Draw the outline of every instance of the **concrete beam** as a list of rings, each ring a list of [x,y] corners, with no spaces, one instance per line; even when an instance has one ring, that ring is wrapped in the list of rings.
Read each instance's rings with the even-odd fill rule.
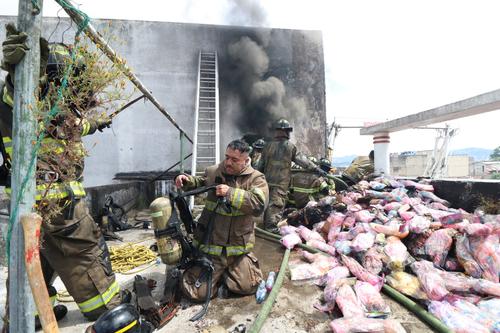
[[[449,104],[429,110],[407,116],[364,128],[360,130],[360,135],[372,135],[383,132],[394,132],[446,121],[465,117],[487,112],[494,111],[500,109],[500,89]]]

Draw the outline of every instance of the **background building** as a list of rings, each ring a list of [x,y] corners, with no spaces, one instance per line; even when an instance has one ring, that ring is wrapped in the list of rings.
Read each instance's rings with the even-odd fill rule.
[[[210,51],[218,53],[219,69],[220,144],[224,148],[228,141],[248,133],[264,136],[269,135],[270,122],[279,117],[288,117],[294,127],[293,136],[301,150],[308,154],[323,156],[325,151],[325,82],[322,35],[320,31],[289,30],[156,22],[110,20],[91,20],[93,24],[104,36],[146,86],[188,134],[191,138],[193,134],[198,72],[199,51]],[[180,159],[179,131],[151,104],[139,102],[119,115],[113,122],[112,129],[85,138],[85,143],[90,155],[86,160],[85,177],[85,187],[110,184],[116,173],[165,170]],[[51,42],[61,42],[72,43],[76,26],[66,18],[44,18],[42,34]],[[5,39],[5,23],[18,21],[16,17],[0,15],[0,43]],[[184,145],[184,151],[191,152],[192,146],[187,141]],[[184,166],[190,166],[191,162],[187,160]]]
[[[414,177],[423,176],[427,165],[428,159],[432,156],[433,150],[429,150],[427,151],[408,152],[398,153],[394,153],[390,155],[391,174],[395,176]],[[449,155],[448,158],[446,171],[444,177],[453,178],[466,178],[472,176],[472,166],[473,158],[466,155]]]

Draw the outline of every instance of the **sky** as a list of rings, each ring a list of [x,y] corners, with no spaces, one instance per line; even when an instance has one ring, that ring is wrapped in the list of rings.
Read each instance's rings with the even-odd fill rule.
[[[426,0],[413,1],[397,0],[352,0],[348,1],[332,0],[192,0],[188,1],[170,0],[79,0],[80,8],[92,18],[127,19],[212,24],[231,24],[280,28],[322,30],[323,34],[326,82],[327,120],[343,126],[362,126],[366,123],[386,121],[434,108],[500,88],[500,21],[498,17],[500,1]],[[447,122],[451,128],[458,128],[457,134],[450,142],[450,150],[473,147],[492,149],[500,145],[500,110]],[[437,130],[407,130],[391,134],[390,152],[397,152],[433,149]],[[334,145],[334,156],[365,155],[373,146],[371,136],[361,136],[358,129],[341,129]],[[13,0],[0,2],[0,15],[17,15],[18,3]],[[55,1],[45,0],[43,16],[57,16],[59,7]],[[240,10],[244,6],[253,9],[247,15]],[[431,125],[440,128],[446,124]]]

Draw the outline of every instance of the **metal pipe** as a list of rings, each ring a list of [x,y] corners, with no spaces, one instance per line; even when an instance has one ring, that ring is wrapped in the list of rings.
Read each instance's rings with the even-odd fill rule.
[[[39,42],[42,23],[42,17],[41,12],[44,1],[19,0],[17,29],[28,34],[27,42],[28,50],[20,63],[16,65],[15,78],[12,137],[13,141],[12,167],[11,217],[12,233],[10,243],[8,304],[9,310],[9,332],[35,332],[33,315],[35,311],[33,299],[26,272],[25,261],[24,238],[19,216],[32,212],[35,202],[36,187],[34,174],[36,167],[36,157],[33,143],[36,139],[37,122],[35,117],[37,105],[35,94],[39,81],[40,47]]]
[[[162,114],[166,116],[169,121],[181,132],[182,132],[191,143],[193,142],[187,134],[152,94],[126,64],[126,63],[109,45],[104,39],[88,21],[84,29],[85,33],[106,55],[112,62],[119,65],[119,67],[122,71],[137,88],[152,102]],[[79,25],[82,25],[84,18],[70,7],[75,7],[71,0],[54,0],[62,7],[72,20]]]
[[[184,167],[183,158],[184,152],[183,136],[184,136],[183,132],[181,132],[179,133],[180,137],[180,163],[179,165],[180,173],[183,173],[184,171]]]

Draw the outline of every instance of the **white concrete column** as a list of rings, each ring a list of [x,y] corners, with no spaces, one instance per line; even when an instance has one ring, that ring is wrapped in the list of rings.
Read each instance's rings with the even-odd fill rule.
[[[388,132],[381,132],[377,133],[373,136],[374,152],[374,164],[375,172],[379,173],[383,172],[386,175],[390,175],[390,161],[389,150],[390,136]]]

